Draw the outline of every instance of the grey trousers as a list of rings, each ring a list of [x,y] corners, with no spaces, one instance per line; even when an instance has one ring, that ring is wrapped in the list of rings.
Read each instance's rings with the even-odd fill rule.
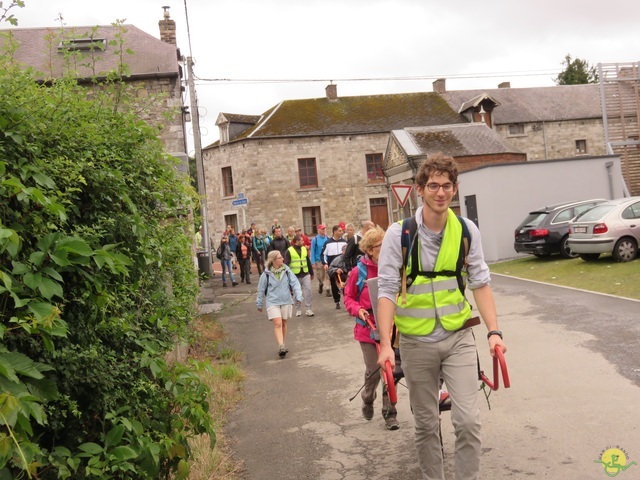
[[[403,369],[409,391],[410,400],[415,422],[415,442],[419,463],[424,480],[445,480],[439,430],[439,385],[441,372],[451,397],[452,404],[451,417],[456,437],[455,448],[455,468],[457,480],[478,480],[481,450],[479,409],[477,357],[475,342],[471,328],[454,333],[440,342],[427,343],[405,335],[400,336],[400,348]]]
[[[363,342],[359,342],[362,350],[363,358],[365,365],[365,385],[361,394],[361,398],[365,404],[372,404],[376,398],[376,391],[381,379],[381,373],[370,375],[378,368],[377,363],[378,356],[375,344]],[[384,385],[382,397],[382,415],[386,418],[392,416],[396,416],[396,407],[390,403],[386,387]]]

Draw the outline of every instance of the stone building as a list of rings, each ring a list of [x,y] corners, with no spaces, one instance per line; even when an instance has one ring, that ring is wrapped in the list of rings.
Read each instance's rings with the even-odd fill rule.
[[[387,180],[383,166],[390,132],[407,128],[486,124],[485,137],[502,137],[501,147],[490,155],[486,150],[468,151],[459,156],[481,158],[483,162],[534,160],[604,154],[604,140],[598,85],[519,89],[511,89],[507,83],[496,89],[446,92],[445,79],[434,81],[433,92],[338,98],[336,85],[327,85],[325,98],[283,101],[258,117],[221,113],[218,119],[221,140],[205,148],[203,152],[210,231],[217,237],[228,224],[243,228],[254,222],[267,228],[275,217],[284,225],[302,225],[306,234],[315,234],[318,223],[332,225],[342,221],[356,223],[369,218],[384,227],[396,216],[397,206],[388,186],[399,178]],[[446,151],[451,145],[439,147],[436,142],[431,147]]]
[[[0,31],[9,35],[18,44],[13,59],[27,67],[32,67],[43,82],[70,74],[76,76],[79,83],[91,86],[106,79],[108,72],[118,72],[126,85],[134,89],[144,107],[139,116],[158,129],[158,134],[165,145],[167,152],[184,160],[181,169],[188,173],[188,165],[184,107],[182,93],[182,80],[181,55],[176,42],[175,22],[169,16],[168,7],[165,7],[163,19],[159,21],[160,40],[132,25],[86,26],[78,27],[13,28]],[[0,45],[8,40],[0,38]],[[153,96],[153,102],[144,102]],[[125,53],[128,49],[134,53]]]
[[[247,227],[252,221],[267,229],[276,217],[283,226],[300,225],[309,236],[317,233],[317,225],[324,223],[330,227],[342,221],[358,223],[369,218],[385,228],[389,222],[389,192],[382,169],[383,156],[391,130],[412,126],[432,126],[446,124],[466,123],[465,119],[450,108],[440,95],[433,93],[421,93],[363,96],[338,98],[336,84],[327,86],[325,98],[283,101],[258,117],[239,116],[223,113],[217,118],[222,140],[204,148],[203,155],[209,217],[209,229],[215,239],[229,223],[240,228]]]
[[[573,157],[583,155],[595,156],[605,154],[604,132],[599,88],[596,84],[527,88],[512,89],[507,81],[498,89],[446,91],[444,80],[434,82],[434,86],[451,107],[470,121],[479,121],[482,116],[485,123],[515,147],[527,154],[527,160],[544,160]]]

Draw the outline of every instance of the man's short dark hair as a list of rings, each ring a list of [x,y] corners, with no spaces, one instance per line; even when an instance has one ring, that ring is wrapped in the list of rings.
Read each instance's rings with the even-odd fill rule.
[[[423,187],[425,186],[430,176],[437,174],[443,174],[448,176],[450,181],[455,185],[457,184],[458,170],[457,166],[453,157],[444,155],[441,151],[428,156],[428,158],[419,167],[415,180],[416,185]]]
[[[334,233],[340,229],[342,228],[338,225],[334,225],[332,228],[332,232]]]

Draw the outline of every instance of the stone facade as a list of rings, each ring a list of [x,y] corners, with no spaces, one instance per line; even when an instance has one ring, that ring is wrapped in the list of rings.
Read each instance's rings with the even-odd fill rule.
[[[204,150],[203,156],[207,193],[209,232],[216,241],[226,226],[235,215],[238,228],[248,228],[251,222],[255,222],[259,227],[268,229],[275,218],[284,226],[304,224],[303,208],[319,207],[320,218],[317,223],[324,223],[330,228],[341,221],[357,224],[371,218],[370,200],[388,202],[388,193],[384,183],[368,183],[365,155],[372,153],[383,154],[388,140],[388,133],[343,136],[264,139],[247,139]],[[298,159],[315,158],[318,183],[318,188],[300,188]],[[233,178],[233,195],[225,197],[222,182],[222,170],[231,166]],[[233,206],[232,202],[238,194],[243,192],[248,201],[246,206]],[[316,234],[307,228],[306,234]]]
[[[606,154],[603,124],[602,119],[586,119],[580,120],[523,123],[524,134],[510,134],[508,125],[495,125],[494,129],[515,147],[527,153],[527,161],[566,158],[570,158],[583,155],[598,156]],[[586,144],[586,152],[577,151],[576,144],[580,140],[584,140]]]
[[[182,85],[180,77],[139,80],[131,83],[137,90],[137,95],[142,101],[152,97],[154,101],[149,104],[150,109],[142,113],[142,118],[158,129],[159,136],[166,148],[167,152],[174,155],[186,153],[186,140],[185,123],[183,117]]]

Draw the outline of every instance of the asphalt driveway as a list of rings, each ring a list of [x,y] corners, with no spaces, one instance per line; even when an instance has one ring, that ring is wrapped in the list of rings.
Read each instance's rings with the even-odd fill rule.
[[[499,480],[516,478],[585,479],[608,478],[598,460],[612,445],[625,450],[628,462],[640,460],[640,302],[494,275],[493,284],[502,329],[509,349],[507,356],[512,388],[491,393],[489,404],[482,403],[483,439],[482,478]],[[419,480],[420,476],[413,447],[413,426],[406,388],[399,387],[398,417],[402,428],[392,432],[385,430],[378,403],[374,419],[368,423],[361,417],[359,397],[350,402],[363,380],[363,365],[359,347],[352,337],[353,320],[342,310],[337,311],[331,298],[315,295],[313,309],[317,316],[293,318],[286,343],[290,351],[285,360],[279,359],[270,321],[255,309],[255,284],[223,289],[218,287],[219,275],[203,289],[207,302],[216,302],[222,309],[221,320],[233,344],[244,353],[247,376],[244,399],[230,418],[226,430],[236,457],[244,462],[246,480],[355,479]],[[453,436],[449,413],[441,414],[447,477],[453,479]],[[483,326],[476,327],[481,364],[486,372],[492,370]],[[640,478],[640,466],[633,465],[621,477]]]

